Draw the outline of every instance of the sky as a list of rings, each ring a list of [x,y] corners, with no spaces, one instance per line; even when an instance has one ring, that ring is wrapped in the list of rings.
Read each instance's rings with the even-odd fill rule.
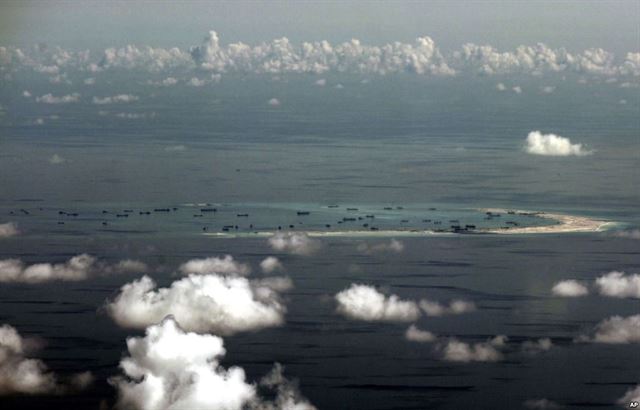
[[[637,50],[640,43],[640,1],[439,1],[417,2],[408,1],[378,2],[360,1],[334,2],[253,1],[225,2],[186,1],[182,2],[116,1],[21,1],[5,0],[0,5],[0,44],[22,46],[42,42],[67,48],[94,49],[131,44],[186,47],[199,43],[208,30],[217,30],[223,43],[241,41],[252,44],[285,36],[294,42],[327,40],[331,42],[341,42],[356,38],[368,43],[379,44],[395,41],[409,42],[420,36],[430,35],[444,51],[459,48],[463,43],[490,44],[501,49],[543,42],[552,47],[565,47],[571,51],[580,51],[586,48],[599,47],[618,53]]]

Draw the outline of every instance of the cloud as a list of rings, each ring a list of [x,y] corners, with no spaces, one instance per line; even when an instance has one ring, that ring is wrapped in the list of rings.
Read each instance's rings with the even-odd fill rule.
[[[147,113],[137,113],[121,112],[114,115],[118,118],[125,119],[140,119],[153,118],[157,117],[155,112]],[[106,115],[109,112],[105,112]]]
[[[628,230],[623,230],[617,231],[612,234],[613,236],[621,238],[634,239],[640,239],[640,229],[630,229]]]
[[[529,154],[548,156],[583,156],[591,154],[593,152],[585,150],[581,144],[572,144],[569,139],[553,134],[543,134],[539,131],[533,131],[528,134],[526,150]]]
[[[39,343],[32,340],[24,339],[11,325],[3,324],[0,328],[0,395],[17,394],[60,394],[85,388],[92,382],[93,377],[89,372],[72,375],[69,385],[60,384],[56,375],[48,370],[47,366],[40,360],[25,357],[27,351],[35,349]]]
[[[502,83],[498,83],[496,86],[496,89],[499,91],[504,91],[506,90],[506,86]]]
[[[174,77],[167,77],[158,83],[158,85],[165,86],[172,86],[177,84],[178,82],[178,80]]]
[[[552,288],[552,293],[557,296],[566,297],[577,297],[584,296],[589,294],[588,288],[575,280],[564,280],[556,283]]]
[[[281,104],[279,100],[280,99],[274,98],[270,98],[272,99],[268,100],[268,105],[273,106],[280,106]]]
[[[22,94],[25,98],[29,98],[33,95],[27,90],[24,90]]]
[[[525,352],[530,353],[537,353],[550,350],[554,346],[550,338],[542,338],[535,341],[526,341],[522,343],[522,348]]]
[[[315,85],[320,86],[325,86],[327,82],[326,79],[322,78],[320,79],[319,79],[315,81]]]
[[[211,31],[200,46],[191,48],[191,55],[195,64],[202,69],[218,72],[248,72],[273,74],[286,73],[312,73],[319,74],[330,71],[357,73],[373,73],[384,74],[396,72],[410,72],[422,75],[452,75],[455,71],[449,67],[432,39],[428,37],[418,37],[413,44],[396,42],[382,46],[363,45],[360,41],[355,39],[341,44],[333,45],[327,41],[305,42],[298,46],[294,45],[285,37],[252,47],[243,43],[233,43],[225,47],[221,45],[218,35],[215,31]]]
[[[321,243],[317,240],[310,238],[306,233],[282,232],[277,232],[267,240],[273,250],[300,255],[310,255],[318,251],[321,247]]]
[[[532,399],[526,400],[523,404],[524,407],[528,409],[541,410],[559,409],[563,407],[554,402],[544,398],[542,399]]]
[[[359,252],[370,254],[374,254],[384,252],[389,252],[400,253],[404,251],[404,245],[402,242],[395,239],[391,239],[388,243],[381,243],[371,244],[367,242],[360,243],[357,248]]]
[[[598,288],[600,294],[605,296],[621,298],[640,298],[640,274],[631,274],[627,276],[624,272],[612,271],[607,274],[597,278],[594,285]]]
[[[474,361],[481,362],[494,362],[502,359],[502,354],[498,349],[504,346],[507,339],[507,336],[499,335],[486,342],[471,344],[462,342],[454,338],[450,339],[438,348],[442,351],[442,356],[445,361],[462,362],[470,362]]]
[[[78,102],[80,98],[80,94],[74,93],[57,97],[49,93],[39,97],[36,97],[36,102],[48,104],[60,104],[73,103]]]
[[[489,45],[478,45],[470,43],[463,45],[462,50],[453,53],[450,63],[456,70],[474,72],[485,75],[526,74],[538,76],[547,73],[570,72],[605,76],[626,75],[635,75],[639,72],[638,58],[635,53],[628,53],[625,60],[620,64],[616,65],[613,54],[602,49],[598,48],[584,50],[582,53],[571,54],[564,48],[553,49],[541,43],[531,46],[520,45],[513,51],[500,51]]]
[[[549,94],[553,93],[556,89],[556,87],[554,86],[544,86],[541,88],[541,92],[545,94]]]
[[[368,321],[395,321],[400,322],[415,321],[420,315],[420,311],[416,303],[412,301],[401,300],[397,295],[387,296],[377,291],[374,287],[360,284],[352,284],[350,287],[336,294],[335,299],[338,305],[337,311],[347,317],[352,319]]]
[[[147,328],[144,337],[133,337],[126,339],[129,356],[122,359],[120,366],[125,375],[111,378],[110,383],[116,388],[118,395],[116,408],[138,410],[207,409],[241,410],[246,409],[314,410],[313,406],[300,395],[294,383],[288,381],[283,375],[282,367],[277,363],[272,372],[263,379],[258,386],[247,382],[245,370],[236,366],[225,369],[219,363],[226,353],[222,338],[213,335],[190,333],[183,331],[174,318],[170,316],[158,324]],[[275,399],[271,401],[263,400],[258,393],[258,387],[266,388],[275,392]]]
[[[283,266],[281,262],[280,262],[278,258],[271,256],[270,256],[261,261],[260,266],[261,270],[265,273],[271,273],[277,270],[282,270]]]
[[[422,343],[428,343],[433,342],[437,340],[437,336],[431,332],[418,329],[415,325],[411,325],[405,333],[405,337],[407,340]]]
[[[53,154],[49,159],[49,163],[53,165],[57,165],[62,164],[66,162],[66,159],[57,154]]]
[[[79,281],[86,280],[93,277],[117,274],[134,273],[141,273],[145,272],[149,269],[144,263],[133,260],[123,260],[115,264],[108,264],[98,260],[93,256],[86,254],[81,254],[71,258],[67,262],[58,264],[42,263],[26,266],[20,259],[10,259],[0,260],[0,282],[11,282],[35,284],[52,281]]]
[[[164,148],[164,151],[169,152],[182,152],[187,150],[187,147],[184,145],[171,145],[173,146],[168,146]]]
[[[109,96],[101,98],[99,97],[93,97],[93,104],[101,105],[117,103],[128,103],[136,101],[140,98],[136,96],[129,94],[118,94],[120,95]]]
[[[521,94],[522,92],[522,88],[519,86],[516,86],[512,87],[513,92],[517,94]]]
[[[275,399],[272,401],[259,400],[255,403],[250,404],[249,408],[255,410],[318,410],[309,401],[302,396],[298,388],[297,383],[289,381],[283,374],[283,366],[277,362],[270,373],[261,379],[259,385],[270,390],[275,392]]]
[[[640,385],[639,385],[632,389],[629,389],[624,395],[624,396],[619,399],[617,403],[626,408],[631,408],[630,403],[635,402],[640,402]]]
[[[201,259],[194,259],[182,264],[179,268],[180,272],[185,275],[194,274],[199,274],[201,275],[208,274],[237,275],[246,276],[252,271],[248,265],[235,261],[231,255],[227,255],[222,258],[216,257],[212,257]]]
[[[422,299],[419,303],[420,308],[424,311],[427,316],[434,316],[453,315],[466,313],[475,311],[477,306],[472,302],[461,300],[455,300],[451,301],[448,307],[443,305],[438,302]]]
[[[187,85],[194,87],[201,87],[207,84],[207,82],[206,80],[202,80],[196,77],[192,77],[187,83]]]
[[[91,77],[83,80],[83,83],[86,85],[94,85],[96,81],[95,78]]]
[[[253,286],[259,288],[264,287],[272,290],[278,292],[285,292],[289,290],[293,289],[293,284],[292,280],[288,277],[284,276],[277,276],[273,277],[270,277],[252,280],[251,282]]]
[[[17,235],[21,232],[19,232],[17,224],[12,222],[10,222],[6,223],[0,224],[0,239],[12,237]]]
[[[186,73],[189,77],[207,71],[217,75],[228,73],[248,73],[277,75],[288,73],[310,73],[314,74],[337,73],[387,75],[397,73],[408,73],[427,76],[478,75],[526,75],[539,76],[544,74],[575,73],[582,75],[609,77],[640,77],[640,52],[629,52],[617,59],[613,53],[600,48],[592,48],[570,54],[565,48],[552,48],[544,44],[522,45],[510,50],[499,50],[493,46],[468,43],[448,55],[443,54],[432,38],[425,35],[410,42],[395,41],[376,45],[366,44],[356,39],[340,43],[325,41],[305,41],[296,44],[284,37],[251,45],[240,42],[222,44],[216,31],[210,31],[200,45],[187,49],[128,45],[118,48],[107,48],[94,59],[88,50],[76,51],[64,50],[58,47],[49,49],[9,47],[0,47],[0,71],[13,72],[26,68],[56,81],[66,81],[63,71],[98,73],[109,70],[134,70],[153,73]],[[186,78],[182,83],[190,84]]]
[[[107,304],[107,311],[120,327],[143,328],[159,322],[167,315],[173,315],[186,331],[209,332],[225,335],[283,325],[286,309],[282,302],[278,291],[258,282],[254,283],[243,277],[232,277],[209,274],[192,274],[174,282],[167,288],[156,289],[157,285],[150,277],[144,276],[140,279],[124,285],[114,301]]]
[[[610,344],[621,344],[640,343],[640,314],[627,317],[613,316],[598,323],[595,327],[593,338],[585,335],[578,337],[576,341],[581,342],[588,342]]]

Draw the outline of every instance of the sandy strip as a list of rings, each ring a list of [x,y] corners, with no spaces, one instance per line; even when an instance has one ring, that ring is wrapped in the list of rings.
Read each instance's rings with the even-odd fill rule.
[[[516,227],[489,229],[482,232],[500,234],[541,234],[564,233],[589,232],[600,232],[616,225],[613,222],[572,215],[517,210],[516,210],[514,212],[522,214],[523,213],[531,214],[536,217],[548,219],[558,222],[557,224],[545,226]],[[487,208],[479,210],[483,212],[506,213],[509,211],[504,209]]]
[[[452,232],[437,232],[429,230],[381,230],[377,231],[363,230],[326,231],[325,231],[281,231],[288,233],[298,233],[305,234],[310,237],[339,237],[372,238],[403,237],[416,237],[446,235],[456,235]],[[228,233],[224,232],[214,233],[203,233],[203,235],[223,238],[246,237],[270,237],[274,235],[279,231],[261,231],[257,232],[248,232]]]

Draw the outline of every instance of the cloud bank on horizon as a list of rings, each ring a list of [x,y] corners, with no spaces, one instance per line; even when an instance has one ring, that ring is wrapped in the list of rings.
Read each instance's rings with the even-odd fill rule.
[[[540,75],[547,73],[573,73],[603,76],[640,76],[640,52],[633,50],[621,58],[601,48],[591,48],[578,53],[572,53],[563,48],[551,48],[541,43],[530,46],[522,45],[511,51],[501,51],[490,45],[465,44],[458,50],[445,55],[430,36],[419,37],[412,43],[393,42],[382,45],[366,45],[356,39],[338,44],[325,41],[303,42],[297,46],[285,37],[254,45],[250,45],[240,42],[222,45],[216,31],[210,31],[201,44],[187,49],[129,45],[118,48],[107,48],[96,58],[89,50],[79,51],[66,50],[58,47],[35,46],[30,48],[21,48],[8,45],[0,46],[0,71],[12,72],[24,67],[51,77],[56,82],[68,81],[65,75],[67,71],[80,71],[91,75],[108,70],[140,70],[152,72],[168,72],[182,70],[217,74],[233,72],[267,74],[298,73],[322,74],[327,72],[369,74],[413,73],[419,75],[448,76],[463,74],[491,75],[514,74]],[[204,81],[190,74],[184,83],[194,86],[204,85]],[[179,81],[174,77],[168,77],[160,85],[173,85]],[[43,102],[74,102],[72,96],[65,101],[44,97]]]

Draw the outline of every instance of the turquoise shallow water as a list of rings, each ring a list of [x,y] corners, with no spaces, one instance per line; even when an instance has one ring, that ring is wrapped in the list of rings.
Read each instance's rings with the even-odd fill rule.
[[[513,210],[505,212],[449,208],[426,205],[342,204],[330,204],[326,205],[302,203],[280,204],[251,204],[191,203],[173,204],[111,203],[104,204],[78,203],[69,203],[62,206],[52,206],[44,201],[20,203],[13,207],[3,206],[0,211],[31,235],[167,235],[171,236],[189,234],[210,233],[233,234],[270,233],[277,231],[326,232],[382,232],[389,231],[451,233],[479,233],[491,229],[508,229],[531,226],[549,226],[558,223],[550,219],[536,217],[534,213]]]

